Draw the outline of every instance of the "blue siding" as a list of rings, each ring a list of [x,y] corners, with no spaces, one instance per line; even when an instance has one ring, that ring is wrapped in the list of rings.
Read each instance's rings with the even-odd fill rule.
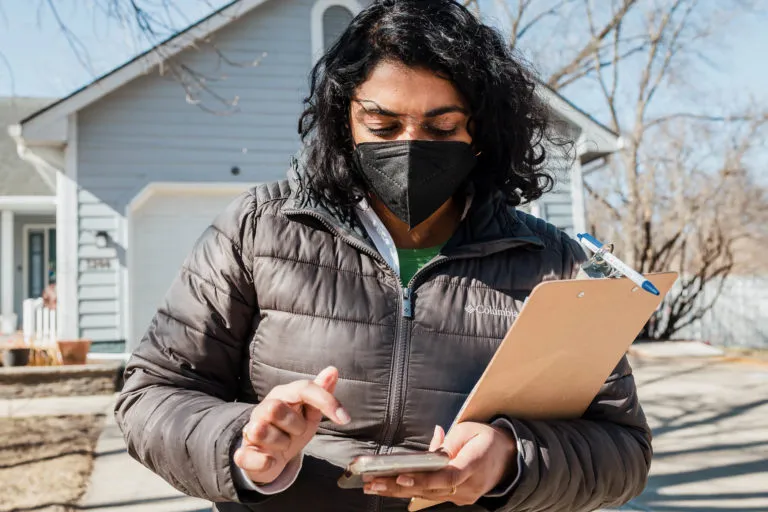
[[[198,72],[223,79],[210,82],[210,87],[226,99],[238,98],[236,110],[226,115],[211,114],[188,102],[183,87],[167,73],[163,77],[156,71],[140,77],[78,113],[78,180],[81,188],[79,211],[80,234],[79,241],[80,272],[78,281],[80,322],[80,335],[98,342],[122,339],[125,290],[121,289],[120,270],[127,262],[120,250],[127,242],[120,227],[129,202],[150,182],[260,182],[284,178],[290,158],[299,147],[297,123],[308,88],[308,74],[311,66],[310,13],[313,0],[272,0],[224,27],[212,38],[216,48],[232,61],[243,64],[261,58],[258,66],[231,66],[223,62],[210,47],[186,51],[174,60]],[[96,249],[94,232],[107,230],[118,248]],[[86,258],[113,257],[114,265],[109,269],[88,270]],[[204,93],[201,97],[207,108],[224,111],[227,107]],[[233,166],[239,167],[241,173],[234,177],[230,171]]]
[[[545,164],[547,168],[555,177],[555,184],[553,190],[543,196],[539,202],[541,216],[550,223],[572,235],[574,226],[572,209],[571,176],[573,162],[559,151],[553,151]]]

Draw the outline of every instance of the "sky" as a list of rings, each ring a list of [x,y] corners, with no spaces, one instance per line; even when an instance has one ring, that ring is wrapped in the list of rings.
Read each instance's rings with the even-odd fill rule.
[[[97,6],[108,3],[100,0],[55,0],[61,18],[82,43],[82,47],[74,48],[59,28],[46,0],[0,0],[0,96],[60,97],[66,95],[91,81],[96,77],[128,60],[147,45],[146,41],[126,32],[118,22],[109,19]],[[704,69],[701,76],[696,77],[697,83],[704,84],[725,101],[742,101],[749,97],[768,105],[768,63],[764,52],[768,49],[768,30],[764,30],[767,18],[740,21],[737,25],[729,27],[721,45],[714,51],[713,64]],[[176,25],[180,26],[199,18],[210,11],[211,6],[222,5],[226,0],[173,0],[182,14],[173,15]],[[589,88],[566,92],[566,96],[577,104],[588,110],[595,99]],[[496,23],[500,17],[493,7],[499,0],[484,0],[489,3],[489,22]],[[544,4],[547,0],[535,0]],[[692,104],[698,99],[692,96]]]

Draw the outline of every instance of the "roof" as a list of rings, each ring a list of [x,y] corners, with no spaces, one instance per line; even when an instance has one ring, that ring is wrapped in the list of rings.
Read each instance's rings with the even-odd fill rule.
[[[16,137],[26,138],[27,128],[33,128],[35,124],[42,125],[49,123],[61,122],[68,114],[76,112],[126,83],[149,72],[162,62],[191,46],[198,40],[204,38],[270,0],[233,0],[209,15],[118,67],[108,72],[65,97],[39,110],[35,111],[20,121],[18,125],[9,128],[10,133]],[[565,119],[582,128],[582,133],[588,135],[588,147],[579,149],[582,156],[582,164],[591,159],[591,155],[597,155],[614,152],[621,147],[620,136],[602,124],[545,84],[540,83],[539,94],[546,103]],[[65,133],[62,129],[59,134]]]
[[[620,137],[621,135],[599,121],[582,109],[544,82],[539,82],[539,86],[543,89],[547,90],[550,93],[558,96],[564,101],[573,109],[589,119],[593,123],[602,129],[616,137]]]
[[[0,196],[22,196],[51,195],[52,191],[32,165],[19,157],[15,141],[4,131],[0,131]],[[55,99],[41,98],[0,97],[0,126],[10,125],[52,103]]]

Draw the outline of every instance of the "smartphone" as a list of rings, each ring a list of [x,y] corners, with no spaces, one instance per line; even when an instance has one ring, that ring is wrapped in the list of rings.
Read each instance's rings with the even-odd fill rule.
[[[338,487],[346,489],[362,488],[364,483],[362,479],[365,475],[381,477],[395,476],[404,473],[431,472],[440,470],[446,467],[450,461],[450,456],[442,451],[432,452],[358,456],[347,467],[345,472],[338,481]]]

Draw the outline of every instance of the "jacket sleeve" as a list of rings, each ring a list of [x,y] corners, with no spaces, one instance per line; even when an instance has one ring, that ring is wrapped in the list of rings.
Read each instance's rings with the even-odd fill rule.
[[[651,432],[639,402],[631,367],[627,360],[623,357],[581,419],[556,421],[532,421],[508,418],[518,441],[520,472],[516,486],[501,500],[495,500],[492,508],[503,511],[552,512],[559,511],[584,512],[606,507],[615,507],[625,503],[642,492],[646,484],[652,456]],[[564,278],[575,276],[578,266],[585,258],[579,245],[568,239],[564,245]]]
[[[118,398],[115,410],[117,422],[123,433],[131,456],[186,494],[213,501],[257,501],[262,498],[258,493],[236,490],[232,477],[230,452],[248,418],[253,405],[235,402],[243,368],[257,311],[257,304],[251,271],[253,235],[255,219],[255,198],[247,192],[229,206],[201,236],[172,285],[143,338],[127,364],[124,387]]]

